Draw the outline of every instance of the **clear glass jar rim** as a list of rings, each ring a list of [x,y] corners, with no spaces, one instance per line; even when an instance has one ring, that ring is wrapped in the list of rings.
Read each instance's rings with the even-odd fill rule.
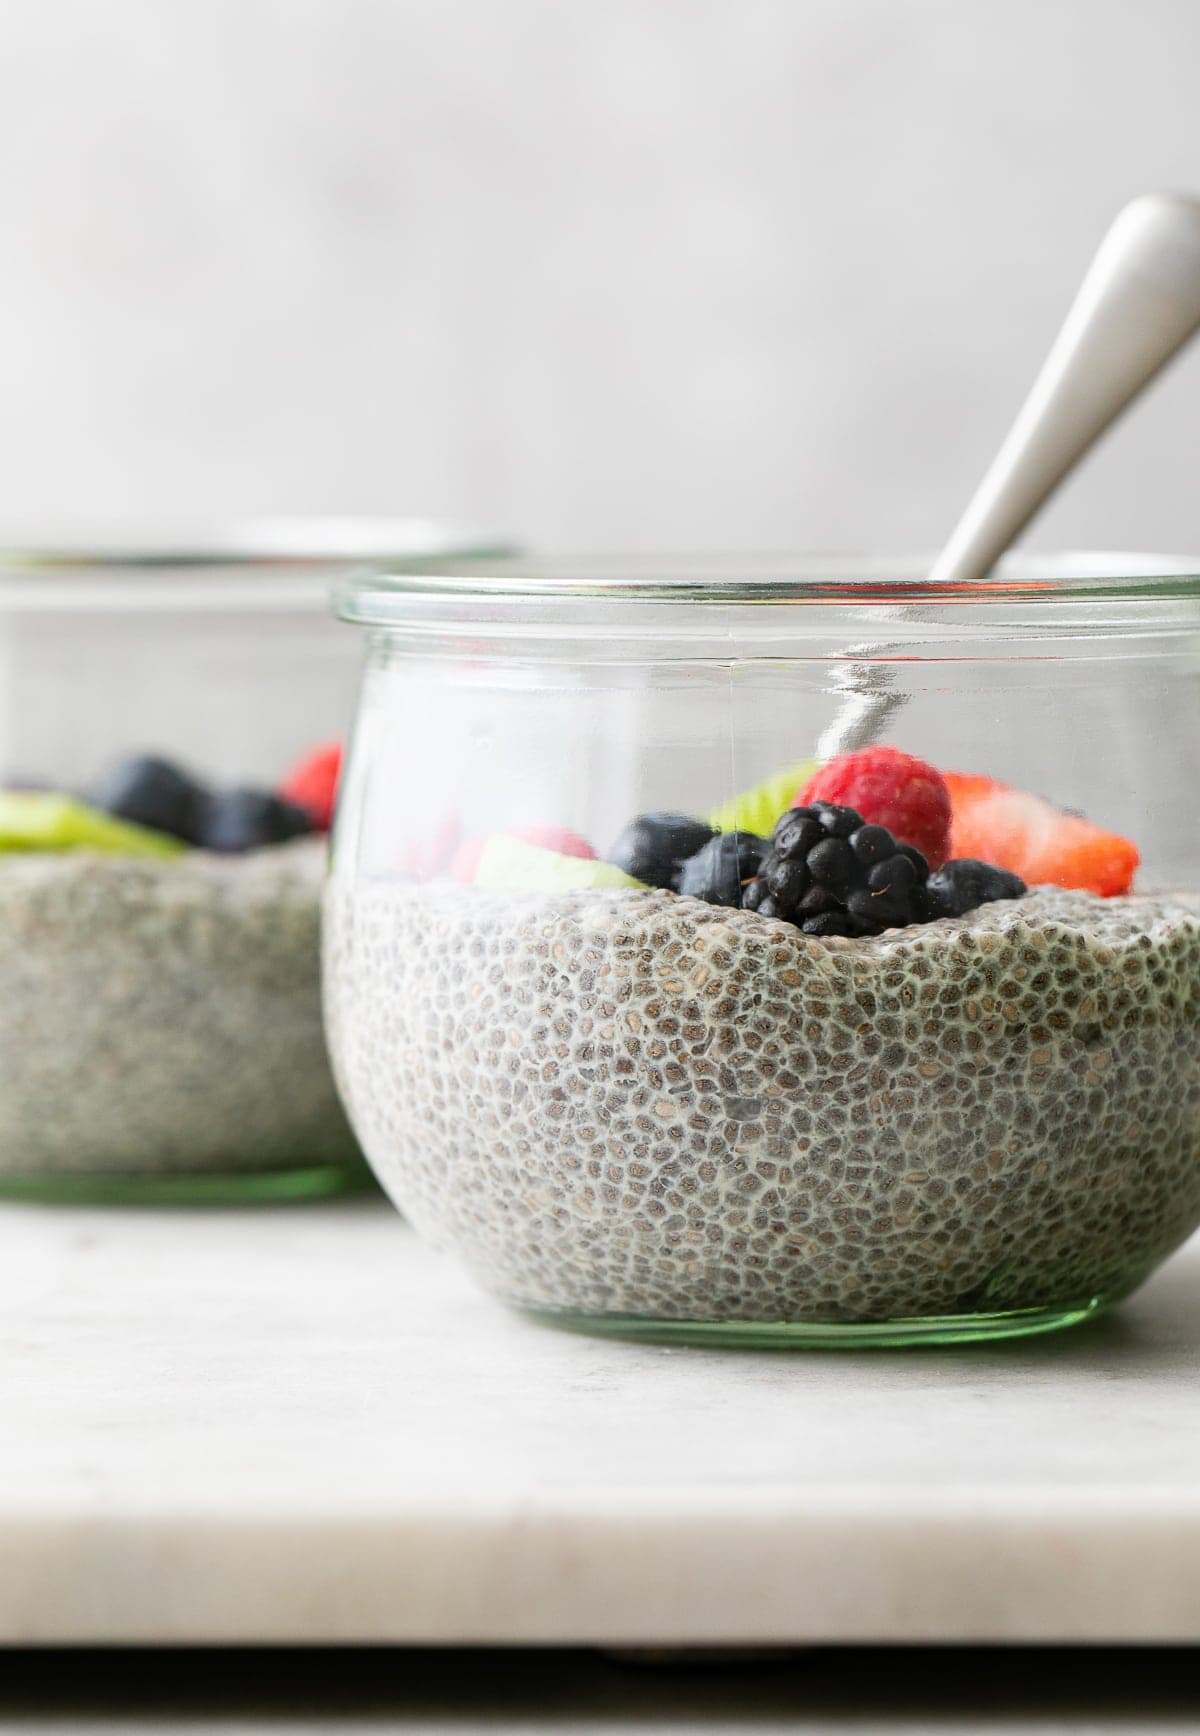
[[[879,606],[992,604],[1177,599],[1200,599],[1200,557],[1124,552],[1096,551],[1009,555],[981,582],[950,586],[928,582],[933,555],[823,554],[791,555],[612,555],[453,561],[436,569],[378,570],[355,575],[335,591],[335,606],[342,619],[367,626],[402,626],[418,611],[428,622],[430,606],[443,598],[449,611],[473,597],[501,611],[506,601],[515,605],[545,603],[552,617],[568,622],[576,608],[612,604],[700,605],[831,605],[858,609]]]

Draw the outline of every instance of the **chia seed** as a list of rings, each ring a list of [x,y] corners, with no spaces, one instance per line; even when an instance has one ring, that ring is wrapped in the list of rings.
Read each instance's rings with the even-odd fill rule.
[[[485,1286],[522,1307],[675,1320],[842,1323],[1062,1305],[1126,1294],[1200,1223],[1200,914],[1183,899],[1114,898],[1046,888],[954,918],[861,940],[809,938],[787,923],[660,892],[579,892],[552,896],[384,883],[328,891],[325,940],[327,1018],[336,1073],[352,1122],[379,1177],[417,1229],[461,1257]]]
[[[306,839],[237,857],[195,852],[165,861],[78,852],[6,854],[0,868],[0,1177],[255,1174],[358,1160],[355,1142],[337,1100],[325,1052],[320,1011],[319,934],[324,844]]]

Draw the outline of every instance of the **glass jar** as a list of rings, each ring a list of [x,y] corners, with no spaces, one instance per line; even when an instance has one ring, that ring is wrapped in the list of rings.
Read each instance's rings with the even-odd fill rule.
[[[352,710],[359,650],[329,615],[330,585],[360,564],[463,556],[479,545],[420,524],[322,521],[249,525],[184,546],[128,540],[102,553],[77,546],[0,552],[0,1076],[0,1195],[47,1198],[204,1199],[293,1196],[349,1186],[368,1174],[336,1098],[323,1043],[319,986],[319,914],[325,850],[320,818],[274,797],[290,768],[323,743],[331,765]],[[125,769],[149,755],[186,791],[186,823],[166,815],[152,767],[130,793]]]
[[[370,630],[364,683],[334,835],[324,940],[327,1026],[336,1077],[353,1127],[382,1184],[412,1223],[509,1304],[570,1327],[688,1341],[884,1344],[1016,1335],[1079,1322],[1126,1295],[1200,1224],[1200,928],[1195,791],[1200,770],[1200,582],[1191,563],[1125,556],[1008,559],[986,583],[932,591],[922,561],[848,559],[491,564],[438,575],[365,577],[341,592],[340,613]]]

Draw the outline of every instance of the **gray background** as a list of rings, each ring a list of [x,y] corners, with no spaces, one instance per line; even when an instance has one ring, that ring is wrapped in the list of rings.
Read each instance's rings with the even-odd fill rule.
[[[1178,0],[0,0],[0,520],[7,526],[112,518],[195,519],[258,511],[409,511],[483,523],[563,547],[932,545],[949,525],[1016,406],[1111,214],[1140,189],[1200,186],[1200,4]],[[1039,543],[1199,549],[1200,348],[1095,459],[1042,524]]]

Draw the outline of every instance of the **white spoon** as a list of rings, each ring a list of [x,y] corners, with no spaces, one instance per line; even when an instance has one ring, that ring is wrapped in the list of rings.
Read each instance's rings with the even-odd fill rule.
[[[931,581],[971,581],[983,578],[1083,455],[1200,326],[1200,200],[1177,195],[1145,195],[1126,205],[1108,231],[1037,379],[998,454],[930,572]]]
[[[1200,199],[1158,194],[1139,197],[1121,211],[1104,239],[1045,362],[996,457],[931,570],[931,582],[969,582],[982,579],[1096,440],[1200,327]],[[886,664],[855,664],[845,669],[846,702],[817,746],[822,759],[874,741],[887,714],[904,700],[890,691]],[[860,650],[883,652],[883,645]]]

